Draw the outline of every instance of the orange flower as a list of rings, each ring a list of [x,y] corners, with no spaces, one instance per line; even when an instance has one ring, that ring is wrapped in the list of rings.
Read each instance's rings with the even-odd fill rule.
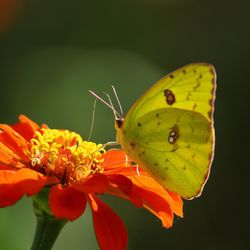
[[[19,118],[20,122],[11,126],[0,123],[0,208],[12,205],[24,195],[31,196],[37,194],[45,187],[50,187],[49,200],[50,208],[54,216],[58,219],[66,219],[73,221],[82,215],[88,202],[92,211],[94,228],[100,248],[106,250],[121,250],[126,248],[127,242],[127,233],[123,222],[109,207],[98,198],[98,194],[107,193],[123,198],[131,202],[137,207],[144,207],[160,219],[164,227],[168,228],[172,226],[174,214],[182,217],[182,201],[179,196],[166,190],[139,168],[128,161],[125,152],[120,150],[112,150],[105,152],[101,144],[85,141],[76,133],[65,130],[50,129],[45,125],[39,126],[22,114]]]

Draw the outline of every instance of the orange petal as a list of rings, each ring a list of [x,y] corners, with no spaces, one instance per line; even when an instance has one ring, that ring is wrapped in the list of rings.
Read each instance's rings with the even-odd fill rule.
[[[10,170],[0,170],[0,185],[4,185],[8,184],[12,185],[13,184],[12,181],[14,177],[14,176],[16,173],[16,171]]]
[[[71,221],[75,220],[76,219],[82,215],[85,209],[86,205],[86,200],[85,195],[81,192],[71,187],[66,187],[64,188],[60,185],[52,186],[49,196],[50,207],[54,215],[57,219],[67,219]]]
[[[171,197],[173,201],[173,205],[172,207],[175,214],[181,217],[183,217],[183,202],[180,196],[179,195],[169,191],[167,191],[168,193]]]
[[[128,176],[138,175],[138,172],[143,175],[149,175],[144,171],[140,168],[141,167],[135,165],[131,165],[131,162],[126,155],[125,151],[121,150],[108,150],[103,156],[104,162],[100,164],[105,170],[105,174],[122,174]]]
[[[23,194],[19,192],[20,191],[13,186],[11,185],[1,185],[0,183],[0,208],[2,208],[8,206],[14,205],[18,200],[22,198]]]
[[[93,195],[88,195],[88,201],[90,205],[92,211],[93,221],[95,232],[98,243],[101,250],[125,250],[127,245],[127,234],[125,226],[123,222],[112,209],[105,204],[100,199]]]
[[[12,205],[16,203],[23,195],[20,191],[20,190],[10,183],[10,181],[15,174],[15,171],[3,170],[1,170],[0,173],[0,207],[4,207]]]
[[[28,161],[28,156],[24,154],[24,150],[27,148],[25,144],[23,144],[22,140],[21,142],[15,137],[11,133],[3,131],[3,132],[0,133],[0,141],[4,144],[18,156],[23,160],[26,161]]]
[[[132,192],[131,191],[127,193],[123,192],[119,189],[117,187],[115,188],[111,184],[106,192],[107,193],[111,195],[112,195],[128,200],[134,204],[134,206],[138,207],[142,207],[143,205],[143,201],[141,197],[140,197],[136,194]],[[132,190],[133,192],[133,189]]]
[[[10,166],[6,165],[0,163],[0,170],[16,170],[16,169]]]
[[[130,190],[132,189],[133,185],[132,181],[130,179],[123,175],[119,174],[112,174],[114,175],[109,175],[107,176],[111,185],[113,185],[117,188],[121,190],[121,191],[126,193],[131,191]]]
[[[141,175],[139,176],[135,176],[131,177],[131,182],[132,180],[133,184],[143,189],[145,189],[153,192],[161,196],[170,204],[173,202],[171,197],[167,191],[157,182],[152,178],[148,176]]]
[[[126,154],[123,150],[110,150],[103,154],[103,158],[104,160],[102,164],[101,165],[105,170],[106,171],[114,169],[112,168],[124,167],[129,166],[129,165]]]
[[[103,157],[104,161],[103,164],[108,164],[114,162],[125,162],[127,158],[125,151],[121,150],[111,150],[107,151],[104,155],[103,153]]]
[[[19,118],[20,122],[15,124],[11,126],[4,124],[0,124],[0,128],[5,131],[11,133],[9,134],[13,134],[15,138],[19,139],[20,142],[23,141],[23,144],[26,145],[26,141],[28,141],[32,138],[35,131],[39,129],[39,125],[34,122],[27,117],[23,115],[20,115]]]
[[[171,208],[171,204],[165,199],[161,196],[151,191],[141,188],[135,186],[133,190],[133,193],[139,197],[141,197],[143,201],[143,206],[156,216],[162,221],[163,226],[168,228],[172,226],[173,220],[173,212]]]
[[[15,176],[14,174],[11,180],[11,183],[17,187],[22,193],[27,195],[28,197],[37,193],[45,186],[47,182],[47,178],[40,173],[37,172],[27,168],[22,168],[24,169],[17,170]]]
[[[111,165],[106,168],[104,173],[107,175],[116,174],[120,174],[124,175],[128,177],[141,175],[149,175],[138,166],[134,165],[129,165],[129,163],[125,164],[124,163],[122,164],[120,163],[116,164],[114,163],[112,167]]]
[[[34,129],[27,123],[18,123],[11,126],[17,133],[19,133],[26,141],[30,141],[32,138],[34,134]]]
[[[18,143],[22,146],[26,146],[27,145],[27,141],[17,132],[10,126],[5,124],[0,124],[0,129],[3,131],[8,133],[13,136],[15,140],[19,142]]]
[[[0,141],[0,163],[6,165],[7,165],[18,168],[22,167],[26,167],[20,162],[21,159],[12,151],[6,146],[2,143]]]
[[[38,192],[43,188],[47,181],[47,178],[41,174],[37,172],[27,168],[24,168],[16,171],[8,170],[0,170],[0,185],[10,185],[14,187],[21,193],[30,196]]]
[[[26,123],[34,130],[32,131],[37,131],[35,130],[39,129],[39,125],[30,119],[26,116],[22,114],[20,115],[19,116],[19,121],[22,123]]]
[[[172,209],[175,214],[181,217],[183,217],[183,203],[181,197],[178,195],[165,189],[152,178],[148,176],[144,176],[143,175],[139,176],[133,176],[131,179],[134,184],[144,189],[150,190],[159,195],[164,199],[170,204]]]
[[[103,174],[102,174],[97,173],[93,175],[83,183],[72,184],[72,188],[73,187],[78,190],[85,193],[103,193],[107,190],[108,186],[108,178]]]

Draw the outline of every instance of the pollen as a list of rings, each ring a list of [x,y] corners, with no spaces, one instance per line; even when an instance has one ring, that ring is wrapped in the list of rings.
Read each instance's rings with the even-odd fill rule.
[[[79,134],[67,130],[47,129],[44,128],[39,131],[36,131],[30,142],[30,149],[27,153],[30,159],[30,167],[35,170],[40,172],[48,176],[55,177],[62,182],[65,186],[71,182],[82,182],[92,174],[105,171],[100,167],[100,163],[103,161],[102,156],[105,151],[102,144],[97,144],[88,141],[84,141]]]

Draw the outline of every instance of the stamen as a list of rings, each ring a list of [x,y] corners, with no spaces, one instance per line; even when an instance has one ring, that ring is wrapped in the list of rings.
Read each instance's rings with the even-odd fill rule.
[[[67,130],[45,129],[41,129],[40,131],[36,131],[30,142],[31,146],[28,153],[31,163],[31,167],[38,171],[42,171],[47,175],[57,177],[64,185],[70,182],[80,182],[86,179],[88,176],[97,172],[103,172],[103,170],[99,164],[103,161],[101,157],[105,150],[101,144],[96,144],[92,142],[82,140],[81,136],[73,132]]]

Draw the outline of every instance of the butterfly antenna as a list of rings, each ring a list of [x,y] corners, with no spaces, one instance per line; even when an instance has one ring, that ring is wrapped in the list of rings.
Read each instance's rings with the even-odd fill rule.
[[[88,142],[90,139],[93,131],[95,119],[96,110],[96,106],[97,98],[95,98],[93,107],[92,118],[90,131],[88,137]]]
[[[100,101],[103,103],[113,111],[116,121],[118,118],[119,117],[116,117],[121,115],[115,110],[113,104],[112,106],[112,102],[111,101],[110,104],[103,99],[95,93],[93,91],[89,90],[90,93]],[[110,101],[110,97],[109,100]]]
[[[111,85],[113,92],[116,98],[117,102],[118,103],[121,115],[122,118],[124,118],[124,115],[122,107],[118,96],[115,88],[113,85]]]
[[[109,94],[105,92],[102,92],[102,94],[106,95],[106,96],[108,99],[110,104],[113,108],[113,112],[116,120],[118,119],[119,116],[120,119],[121,115],[114,109],[114,106],[111,99]],[[118,117],[116,116],[118,115]]]

